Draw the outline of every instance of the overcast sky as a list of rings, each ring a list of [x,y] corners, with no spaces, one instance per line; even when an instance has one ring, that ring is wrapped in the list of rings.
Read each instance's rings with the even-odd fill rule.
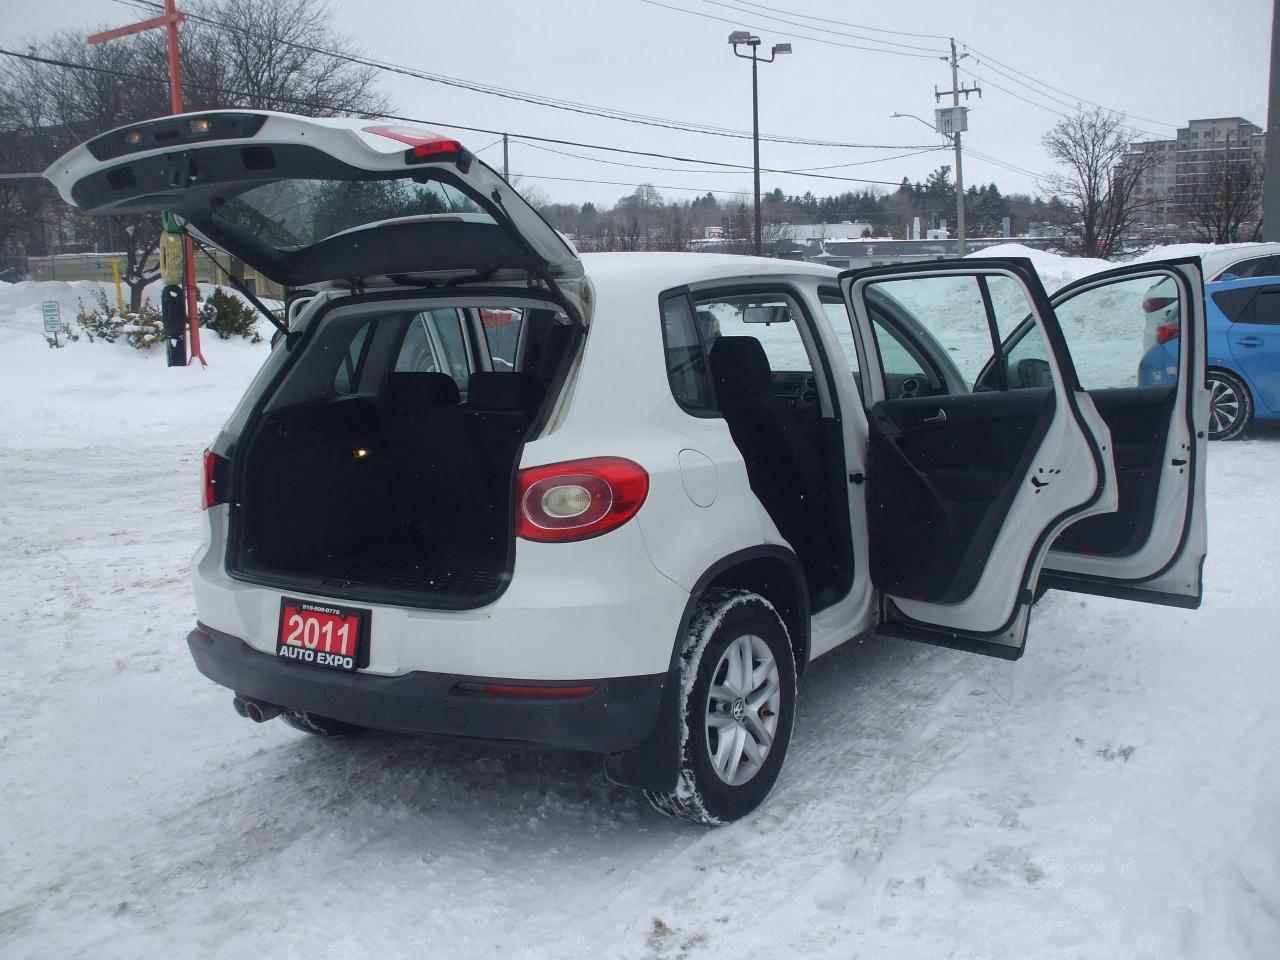
[[[935,133],[910,119],[890,119],[895,110],[932,120],[934,87],[949,89],[950,71],[940,59],[947,41],[871,30],[954,37],[970,54],[960,79],[983,86],[982,99],[972,98],[967,147],[1019,169],[1043,174],[1049,168],[1038,138],[1078,101],[1091,100],[1131,116],[1134,127],[1165,137],[1190,118],[1240,115],[1265,127],[1272,4],[1266,0],[971,0],[907,0],[893,4],[815,0],[654,0],[475,0],[415,4],[385,0],[332,0],[336,27],[372,57],[445,75],[639,114],[750,131],[750,63],[734,58],[726,39],[732,29],[751,29],[768,44],[790,42],[795,53],[759,70],[762,133],[904,148],[877,150],[762,143],[762,166],[789,169],[860,163],[824,171],[830,175],[898,182],[904,175],[916,180],[952,157],[947,151],[883,160],[939,141]],[[443,122],[673,154],[751,164],[751,141],[686,133],[572,113],[384,73],[382,82],[398,113]],[[556,200],[612,202],[641,182],[654,183],[665,196],[695,196],[687,190],[750,191],[750,172],[647,170],[587,161],[513,143],[510,167]],[[6,5],[3,45],[29,41],[56,28],[83,30],[137,20],[136,11],[111,0],[52,0]],[[1034,178],[974,154],[965,153],[965,183],[996,181],[1004,191],[1037,189]],[[823,195],[861,184],[764,173],[762,188]],[[471,133],[460,138],[496,168],[503,158],[494,136]],[[681,168],[673,162],[558,148],[627,163]],[[903,44],[895,54],[851,47],[879,46],[862,37]],[[601,184],[535,179],[535,175],[620,182]],[[813,16],[859,24],[815,23]]]

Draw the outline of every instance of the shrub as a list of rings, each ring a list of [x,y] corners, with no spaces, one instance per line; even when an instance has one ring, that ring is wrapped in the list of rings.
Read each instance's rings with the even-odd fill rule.
[[[165,336],[161,314],[159,310],[144,301],[138,313],[122,313],[109,302],[105,291],[100,289],[95,296],[96,306],[87,310],[82,302],[76,320],[90,343],[100,339],[111,344],[122,338],[135,349],[147,349],[164,342]]]
[[[200,311],[202,325],[216,333],[220,339],[229,340],[238,336],[255,343],[260,342],[264,338],[256,331],[257,311],[220,287],[215,287],[214,291],[209,295]]]

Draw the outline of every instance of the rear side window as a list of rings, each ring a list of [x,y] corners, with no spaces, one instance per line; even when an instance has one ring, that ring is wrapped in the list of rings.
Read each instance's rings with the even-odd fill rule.
[[[432,372],[446,374],[453,378],[462,397],[466,396],[470,372],[461,314],[456,308],[424,311],[413,316],[406,331],[394,368],[395,372]]]
[[[1033,308],[1021,283],[1003,274],[962,274],[951,276],[913,276],[875,281],[866,286],[866,301],[874,320],[878,312],[883,317],[872,325],[884,377],[884,395],[890,399],[944,395],[1037,386],[1040,379],[1052,384],[1046,344],[1038,327],[1029,323],[1019,338],[1020,354],[1001,347]],[[1010,376],[1010,369],[1025,371],[1025,376]]]
[[[503,309],[480,309],[480,315],[486,343],[492,362],[492,369],[496,371],[510,371],[515,369],[520,336],[525,321],[525,312],[517,308]]]
[[[707,365],[695,319],[687,298],[683,296],[674,296],[663,301],[661,309],[668,378],[673,395],[683,408],[695,413],[714,412],[715,408]],[[707,318],[703,321],[711,324],[713,318]],[[712,329],[707,329],[707,336],[713,335]]]
[[[375,322],[371,320],[361,325],[357,330],[349,343],[335,376],[334,389],[339,394],[348,395],[356,392],[367,352],[371,331]]]
[[[698,301],[697,306],[699,325],[708,354],[714,356],[716,340],[720,337],[754,338],[762,347],[771,371],[775,374],[812,373],[813,366],[798,326],[798,311],[789,297],[775,294],[748,294],[720,300]]]
[[[1262,277],[1277,275],[1280,264],[1280,257],[1275,256],[1259,257],[1241,261],[1227,268],[1222,272],[1231,274],[1239,278]]]
[[[1257,290],[1255,287],[1241,289],[1225,290],[1212,294],[1212,298],[1215,304],[1230,322],[1248,322],[1247,316]]]

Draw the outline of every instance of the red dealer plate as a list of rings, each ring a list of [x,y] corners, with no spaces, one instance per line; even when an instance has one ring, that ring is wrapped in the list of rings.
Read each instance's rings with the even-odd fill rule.
[[[282,601],[277,646],[277,657],[284,660],[351,672],[367,664],[366,641],[370,611],[284,597]]]

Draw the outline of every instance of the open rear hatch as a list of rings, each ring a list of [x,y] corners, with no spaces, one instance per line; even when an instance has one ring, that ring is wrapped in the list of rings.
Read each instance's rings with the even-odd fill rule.
[[[93,215],[169,211],[217,246],[284,286],[329,288],[301,318],[272,379],[237,436],[223,432],[206,458],[206,469],[229,478],[228,574],[241,580],[338,597],[440,608],[470,608],[492,601],[506,586],[513,566],[514,476],[524,441],[544,429],[590,321],[583,269],[575,251],[509,184],[456,141],[416,127],[346,119],[314,119],[263,111],[216,111],[163,118],[111,131],[69,152],[45,172],[67,201]]]
[[[552,284],[582,277],[582,265],[572,247],[510,185],[457,141],[417,127],[348,119],[316,119],[265,111],[213,111],[158,119],[110,131],[70,151],[45,172],[67,201],[93,215],[171,211],[212,242],[276,282],[293,287],[383,277],[499,279],[532,274]]]

